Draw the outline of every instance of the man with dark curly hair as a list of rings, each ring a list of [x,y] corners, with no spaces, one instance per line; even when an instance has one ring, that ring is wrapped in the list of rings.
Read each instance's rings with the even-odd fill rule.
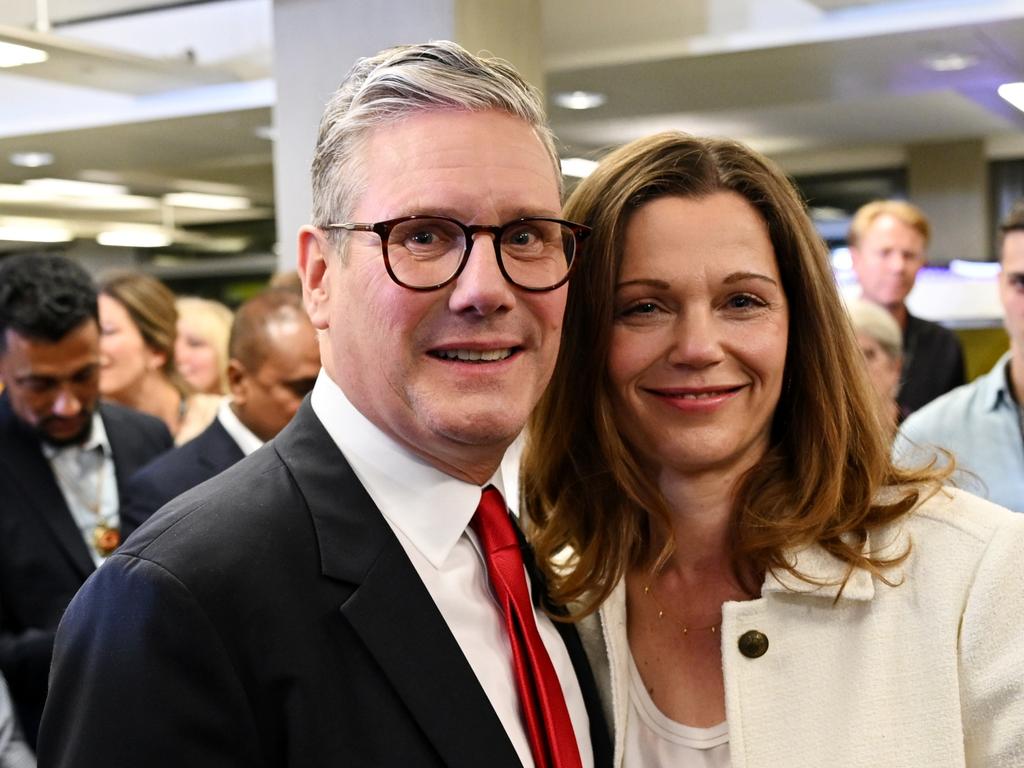
[[[0,666],[28,739],[34,744],[45,696],[54,634],[65,607],[86,578],[120,542],[118,503],[123,484],[134,471],[173,445],[169,434],[160,420],[117,406],[99,403],[99,332],[96,289],[88,273],[72,260],[50,254],[22,254],[0,262],[0,379],[5,387],[0,399],[0,588]]]

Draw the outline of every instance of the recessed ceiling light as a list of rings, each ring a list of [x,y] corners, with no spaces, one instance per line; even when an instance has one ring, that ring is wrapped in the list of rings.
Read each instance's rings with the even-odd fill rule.
[[[50,195],[74,197],[89,197],[119,195],[125,195],[128,189],[122,185],[107,184],[66,179],[51,178],[28,179],[23,184],[35,190],[41,190]]]
[[[962,54],[953,52],[934,56],[925,59],[924,65],[936,72],[944,72],[961,71],[974,66],[978,63],[978,57],[970,54]]]
[[[1019,110],[1024,111],[1024,82],[1005,83],[997,88],[998,95]]]
[[[249,209],[251,203],[248,198],[240,196],[216,195],[200,193],[170,193],[163,196],[164,203],[170,206],[224,211]]]
[[[577,178],[586,178],[597,168],[598,164],[596,161],[588,159],[576,157],[564,158],[560,161],[562,175]]]
[[[99,244],[107,246],[151,248],[168,246],[172,241],[172,239],[166,231],[157,229],[143,229],[119,229],[103,231],[97,235],[96,240]]]
[[[606,94],[595,92],[576,90],[578,91],[556,93],[553,97],[554,103],[559,106],[567,109],[580,110],[592,109],[601,106],[606,103],[607,99]]]
[[[9,162],[13,165],[21,167],[32,168],[42,167],[50,165],[54,162],[54,154],[47,152],[33,151],[27,152],[17,152],[9,155]]]
[[[39,49],[11,43],[0,42],[0,68],[6,68],[45,62],[49,57],[46,51]]]

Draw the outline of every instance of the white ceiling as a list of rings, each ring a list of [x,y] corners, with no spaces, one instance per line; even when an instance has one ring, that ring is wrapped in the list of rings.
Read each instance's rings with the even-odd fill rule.
[[[1000,152],[1024,157],[1024,116],[994,95],[998,83],[1024,79],[1024,0],[900,2],[882,0],[633,0],[629,3],[596,3],[591,0],[542,0],[547,93],[592,89],[607,95],[606,105],[586,113],[550,106],[553,125],[568,154],[589,154],[655,130],[674,128],[741,139],[778,158],[787,167],[833,169],[869,162],[898,162],[907,144],[978,137]],[[127,93],[99,68],[79,67],[75,75],[0,69],[0,185],[40,176],[119,181],[136,194],[157,196],[168,191],[222,191],[250,196],[256,209],[242,214],[176,211],[178,225],[269,215],[272,198],[272,145],[257,130],[269,127],[273,102],[271,0],[223,0],[167,10],[57,26],[50,36],[56,47],[72,39],[95,57],[146,57],[149,80],[143,94]],[[55,216],[96,220],[109,214],[0,203],[0,216]],[[56,165],[46,169],[19,169],[5,162],[10,152],[42,149],[56,155]],[[974,66],[959,72],[936,72],[924,66],[927,59],[954,53],[974,58]],[[0,2],[0,25],[27,30],[26,0]],[[164,222],[167,213],[158,207],[126,215],[124,221]],[[49,0],[54,7],[63,1],[65,18],[80,18],[83,0]],[[196,76],[186,89],[169,75],[161,86],[160,68],[172,69],[175,78]],[[105,0],[120,7],[146,0]]]

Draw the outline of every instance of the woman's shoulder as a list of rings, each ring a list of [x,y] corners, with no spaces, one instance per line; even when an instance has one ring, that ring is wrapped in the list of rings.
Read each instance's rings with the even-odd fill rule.
[[[911,532],[921,535],[931,530],[944,535],[969,538],[985,544],[997,536],[1024,537],[1024,516],[958,488],[946,486],[925,498],[906,518],[906,524]]]
[[[1019,568],[1020,552],[1024,551],[1024,516],[957,488],[943,487],[919,503],[916,508],[899,520],[886,526],[898,534],[890,537],[882,531],[872,535],[872,543],[890,539],[910,545],[909,558],[905,566],[918,582],[936,586],[946,584],[952,588],[958,584],[968,589],[987,574],[1000,580]]]

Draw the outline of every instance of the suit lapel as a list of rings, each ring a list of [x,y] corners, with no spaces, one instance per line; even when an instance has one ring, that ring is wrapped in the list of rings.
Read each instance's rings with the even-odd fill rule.
[[[0,424],[6,445],[4,462],[13,481],[21,488],[24,506],[34,508],[71,562],[84,580],[95,568],[94,564],[84,541],[57,483],[52,470],[43,453],[39,442],[26,433],[17,423],[7,398],[5,394],[0,399]]]
[[[499,720],[457,642],[395,536],[310,407],[308,398],[290,425],[272,443],[293,474],[309,505],[320,547],[322,571],[326,577],[356,585],[354,592],[338,609],[373,656],[447,766],[477,768],[484,759],[488,766],[520,767],[520,762]]]

